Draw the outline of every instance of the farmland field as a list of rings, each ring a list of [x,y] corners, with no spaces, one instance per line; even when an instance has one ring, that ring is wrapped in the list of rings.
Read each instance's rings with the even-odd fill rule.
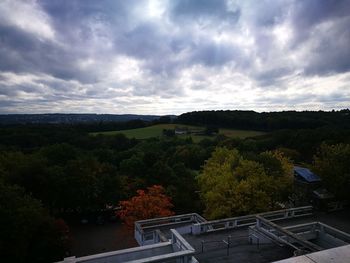
[[[192,132],[199,132],[204,130],[206,128],[199,126],[194,126],[179,124],[159,124],[151,126],[142,128],[140,128],[127,130],[113,131],[102,132],[92,133],[92,135],[97,135],[99,134],[104,135],[108,135],[123,134],[129,138],[144,139],[163,136],[163,129],[186,128]],[[249,130],[222,129],[219,129],[219,134],[222,134],[228,137],[246,138],[249,137],[257,136],[265,134],[264,132]],[[192,134],[184,135],[176,135],[182,138],[192,137],[195,142],[197,142],[205,138],[214,138],[210,136]]]

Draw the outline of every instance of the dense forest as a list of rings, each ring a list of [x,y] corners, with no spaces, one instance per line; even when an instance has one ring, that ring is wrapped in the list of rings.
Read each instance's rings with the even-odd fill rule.
[[[350,160],[350,110],[332,112],[284,112],[264,113],[233,111],[196,112],[183,114],[175,120],[163,118],[149,122],[138,120],[120,123],[50,124],[9,125],[0,127],[0,255],[4,261],[19,262],[50,262],[62,259],[69,251],[69,222],[74,218],[89,216],[101,219],[100,215],[119,206],[120,202],[132,198],[138,190],[160,185],[171,202],[174,213],[198,212],[210,218],[219,218],[274,209],[277,204],[286,200],[292,188],[291,171],[294,163],[302,164],[316,171],[324,179],[327,188],[337,194],[339,198],[350,200],[348,192],[350,175],[348,164]],[[143,140],[130,139],[120,134],[109,136],[89,134],[98,131],[129,129],[173,121],[186,124],[269,131],[265,135],[244,139],[230,138],[220,135],[194,143],[191,138],[183,139],[173,136],[165,136]]]
[[[326,112],[324,111],[306,111],[300,112],[294,111],[272,112],[264,112],[260,113],[252,111],[209,111],[191,112],[180,115],[177,119],[178,122],[182,123],[208,125],[214,125],[220,127],[261,130],[264,131],[269,131],[281,129],[310,129],[323,127],[327,126],[334,127],[350,128],[350,110],[346,109],[346,110]]]

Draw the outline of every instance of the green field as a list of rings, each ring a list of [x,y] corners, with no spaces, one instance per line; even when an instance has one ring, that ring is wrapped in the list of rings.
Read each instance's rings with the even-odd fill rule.
[[[144,139],[163,136],[162,132],[164,128],[165,129],[175,129],[175,127],[182,128],[187,128],[191,131],[200,131],[204,130],[204,127],[178,124],[160,124],[151,126],[148,127],[135,129],[116,131],[112,131],[92,133],[92,135],[97,135],[99,134],[103,135],[107,135],[124,134],[129,138]],[[264,132],[248,130],[221,129],[219,129],[219,134],[223,134],[228,137],[244,138],[256,136],[265,134]],[[181,138],[185,138],[190,137],[196,142],[206,138],[210,139],[215,137],[200,135],[189,134],[191,135],[175,135]]]

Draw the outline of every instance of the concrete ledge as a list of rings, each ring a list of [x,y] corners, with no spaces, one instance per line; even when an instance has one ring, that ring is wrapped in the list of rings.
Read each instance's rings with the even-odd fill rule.
[[[139,247],[132,248],[108,252],[81,257],[77,258],[73,257],[65,258],[64,261],[60,261],[63,263],[70,262],[90,262],[88,261],[96,262],[96,260],[100,260],[103,259],[107,260],[107,258],[126,256],[126,255],[131,254],[140,253],[156,249],[167,249],[168,246],[170,251],[172,246],[171,242],[164,242],[162,243],[156,244]],[[117,262],[119,261],[114,261]]]
[[[312,206],[305,206],[303,207],[293,208],[255,214],[243,216],[222,219],[209,221],[201,223],[193,224],[193,234],[197,235],[206,233],[211,232],[224,230],[247,226],[255,225],[257,216],[271,221],[276,221],[288,219],[292,218],[308,216],[312,215],[312,210],[313,210]]]
[[[291,258],[279,261],[275,261],[274,263],[331,263],[329,262],[336,263],[342,263],[349,262],[350,256],[350,245],[345,245],[347,246],[343,246],[330,249],[317,252],[308,254],[301,256]]]
[[[142,259],[130,261],[126,261],[125,263],[140,263],[157,262],[164,262],[168,260],[175,259],[186,256],[192,256],[194,253],[194,251],[178,251],[180,252],[176,252],[169,254],[163,255]]]

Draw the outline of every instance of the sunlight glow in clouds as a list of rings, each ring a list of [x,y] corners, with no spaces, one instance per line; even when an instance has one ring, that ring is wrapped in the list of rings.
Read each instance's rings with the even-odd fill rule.
[[[288,0],[284,1],[202,0],[103,0],[99,1],[89,0],[2,0],[0,4],[0,113],[88,112],[105,113],[176,114],[188,111],[211,109],[238,109],[262,111],[291,110],[330,110],[350,107],[350,2],[345,0]]]
[[[147,10],[146,12],[149,17],[161,18],[165,10],[161,0],[150,0],[149,2],[148,0]]]

